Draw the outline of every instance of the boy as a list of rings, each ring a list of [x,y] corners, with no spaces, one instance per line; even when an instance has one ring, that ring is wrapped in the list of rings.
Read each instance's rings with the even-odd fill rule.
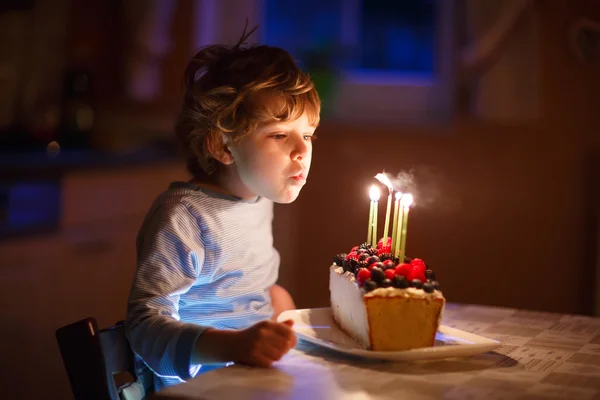
[[[181,114],[176,127],[177,136],[185,151],[188,168],[194,177],[191,181],[174,183],[155,200],[140,230],[137,241],[138,265],[129,299],[126,323],[127,334],[133,349],[154,372],[156,389],[189,379],[212,364],[235,362],[266,367],[278,360],[297,343],[289,321],[275,322],[280,312],[296,307],[288,292],[276,284],[280,257],[273,247],[272,229],[273,203],[290,203],[296,199],[308,176],[315,130],[319,122],[320,100],[311,80],[300,70],[287,52],[279,48],[264,46],[249,47],[244,45],[250,31],[233,47],[218,45],[208,47],[196,53],[185,71],[186,92]]]

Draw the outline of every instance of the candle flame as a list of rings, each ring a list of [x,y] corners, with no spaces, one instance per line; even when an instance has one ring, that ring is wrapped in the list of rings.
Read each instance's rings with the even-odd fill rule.
[[[401,205],[406,208],[410,207],[413,202],[413,198],[412,194],[406,194],[402,197],[401,201]]]
[[[380,190],[377,186],[373,185],[370,189],[370,194],[369,194],[372,201],[378,201],[380,197]]]
[[[403,194],[402,192],[396,192],[395,194],[395,198],[396,200],[400,200],[402,198]]]
[[[394,192],[393,191],[393,185],[392,183],[385,173],[378,173],[375,177],[380,183],[387,187],[390,193]]]

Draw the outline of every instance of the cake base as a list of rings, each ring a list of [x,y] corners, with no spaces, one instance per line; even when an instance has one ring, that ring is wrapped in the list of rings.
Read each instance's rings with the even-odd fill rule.
[[[445,300],[441,292],[427,293],[420,289],[410,288],[405,289],[387,288],[379,288],[366,294],[356,283],[352,273],[344,273],[342,268],[332,265],[330,272],[330,286],[332,315],[336,325],[364,348],[376,351],[400,351],[433,346],[435,342],[435,336],[440,322]]]

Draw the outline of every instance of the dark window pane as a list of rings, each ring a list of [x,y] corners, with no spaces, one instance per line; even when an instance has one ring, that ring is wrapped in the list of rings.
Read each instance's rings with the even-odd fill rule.
[[[372,69],[393,71],[432,72],[434,63],[435,18],[436,0],[362,0],[357,15],[342,12],[344,6],[351,4],[346,0],[265,0],[265,20],[263,24],[264,39],[267,44],[283,47],[310,68],[318,64],[364,69]],[[345,32],[348,43],[348,35],[356,39],[356,44],[342,43],[342,26],[355,28],[355,32]],[[342,21],[342,18],[353,18],[353,21]]]
[[[360,59],[357,67],[367,69],[397,70],[427,72],[433,71],[435,33],[434,29],[435,17],[435,1],[429,0],[403,0],[399,1],[379,0],[362,1],[362,9],[360,25]]]
[[[300,2],[296,0],[266,0],[265,22],[263,26],[265,40],[267,44],[281,47],[287,50],[295,57],[303,62],[307,53],[326,48],[330,48],[338,45],[341,29],[341,9],[343,0],[304,0]]]

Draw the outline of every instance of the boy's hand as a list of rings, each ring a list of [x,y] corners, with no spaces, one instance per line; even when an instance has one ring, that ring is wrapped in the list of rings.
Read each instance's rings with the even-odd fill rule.
[[[292,329],[293,321],[289,320],[280,323],[269,320],[264,320],[244,330],[237,332],[237,340],[235,342],[235,348],[233,352],[235,362],[264,367],[270,367],[272,363],[281,359],[291,348],[295,347],[297,340],[295,335]]]

